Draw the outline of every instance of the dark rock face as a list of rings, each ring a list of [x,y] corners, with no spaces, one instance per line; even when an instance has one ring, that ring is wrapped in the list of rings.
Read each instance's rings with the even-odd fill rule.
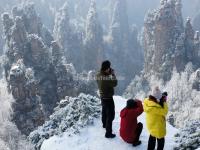
[[[6,41],[6,52],[5,56],[7,60],[4,64],[5,76],[9,86],[8,87],[16,102],[13,105],[13,120],[21,132],[27,135],[38,126],[43,124],[44,122],[53,111],[53,109],[58,101],[66,96],[77,96],[81,92],[86,92],[90,91],[90,94],[94,94],[95,89],[92,81],[75,80],[74,77],[78,76],[73,66],[65,63],[65,58],[63,58],[63,54],[60,47],[53,39],[49,31],[44,26],[34,9],[34,5],[28,3],[20,7],[14,7],[11,15],[6,13],[2,16]],[[92,86],[93,90],[88,90]]]

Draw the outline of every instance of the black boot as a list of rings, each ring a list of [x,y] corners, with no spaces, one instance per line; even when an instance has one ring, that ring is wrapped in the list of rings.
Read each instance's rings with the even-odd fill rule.
[[[105,136],[107,138],[115,138],[117,136],[115,134],[109,133],[110,134],[106,133]]]
[[[136,141],[135,143],[134,141],[132,145],[135,147],[141,144],[141,141]]]

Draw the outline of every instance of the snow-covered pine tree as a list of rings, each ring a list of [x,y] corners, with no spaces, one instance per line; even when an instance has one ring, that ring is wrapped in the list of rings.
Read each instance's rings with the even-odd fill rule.
[[[174,150],[178,150],[183,149],[183,150],[192,149],[199,149],[200,145],[199,137],[200,135],[200,121],[199,119],[195,119],[197,120],[187,121],[185,126],[182,128],[180,130],[175,136],[175,140],[176,144],[174,148]]]

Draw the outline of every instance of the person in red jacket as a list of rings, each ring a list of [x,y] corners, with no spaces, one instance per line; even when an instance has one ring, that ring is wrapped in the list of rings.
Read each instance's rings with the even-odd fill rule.
[[[121,110],[120,115],[121,119],[120,126],[120,135],[122,139],[128,143],[130,143],[134,146],[140,145],[141,144],[141,140],[140,142],[139,138],[143,128],[143,125],[140,121],[138,124],[137,117],[142,114],[143,110],[142,102],[139,100],[137,100],[129,99],[125,108]]]

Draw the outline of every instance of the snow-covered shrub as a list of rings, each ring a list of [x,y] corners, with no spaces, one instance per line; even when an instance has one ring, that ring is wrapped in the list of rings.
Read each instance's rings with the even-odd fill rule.
[[[176,148],[175,146],[174,150],[193,150],[199,148],[200,148],[200,120],[195,120],[193,121],[189,121],[187,122],[185,127],[180,130],[179,133],[178,133],[175,135],[176,139],[176,144],[177,142]]]
[[[173,72],[171,80],[164,85],[164,89],[169,92],[168,100],[170,113],[168,115],[173,116],[174,120],[173,126],[174,125],[178,127],[183,127],[186,120],[188,120],[199,119],[199,115],[195,115],[200,112],[200,107],[199,109],[200,104],[199,100],[200,96],[200,92],[196,89],[193,88],[193,85],[196,81],[194,77],[197,71],[193,71],[191,63],[188,63],[185,68],[184,72],[178,73],[175,69]]]
[[[92,124],[95,118],[98,118],[100,115],[100,99],[97,98],[90,95],[86,95],[82,93],[77,97],[66,97],[63,101],[62,99],[56,108],[55,107],[55,112],[51,115],[49,121],[46,121],[43,126],[38,127],[38,129],[30,133],[29,138],[31,142],[35,145],[35,148],[39,150],[41,145],[44,140],[54,135],[62,135],[62,132],[66,132],[69,136],[76,134],[80,132],[80,129],[89,124]]]

